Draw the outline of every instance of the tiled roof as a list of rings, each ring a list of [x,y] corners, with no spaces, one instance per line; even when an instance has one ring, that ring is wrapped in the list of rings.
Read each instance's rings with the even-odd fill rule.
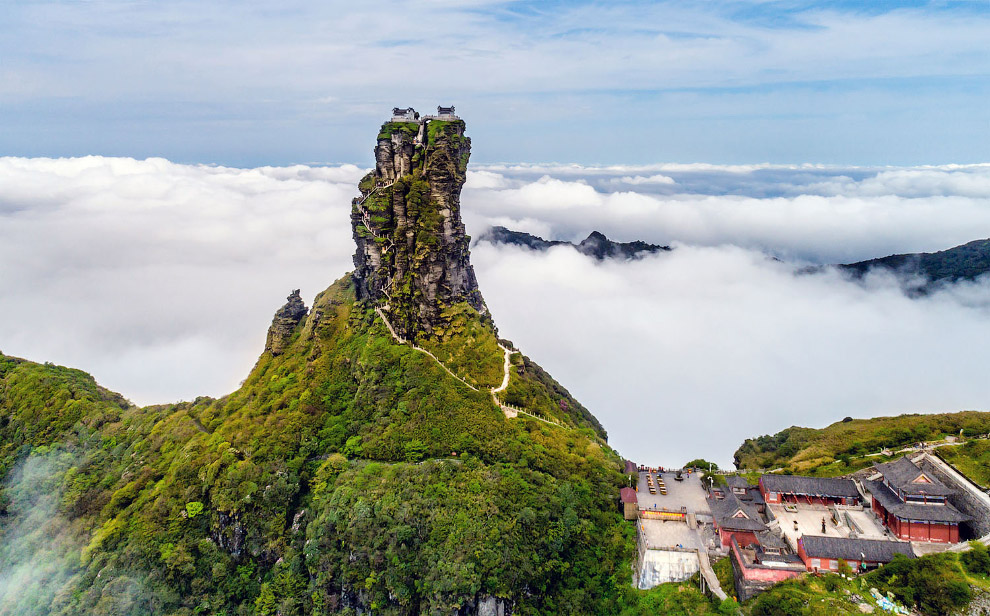
[[[765,501],[758,487],[750,487],[747,491],[747,495],[741,498],[746,501],[758,505],[764,505]]]
[[[773,548],[786,550],[790,549],[789,545],[785,542],[783,538],[778,536],[773,532],[769,530],[763,530],[756,534],[758,540],[760,544],[764,549]]]
[[[722,500],[710,500],[709,504],[714,518],[719,527],[728,530],[742,530],[759,531],[767,529],[759,515],[752,506],[739,500],[729,489]]]
[[[923,471],[905,456],[889,463],[875,465],[876,468],[893,487],[907,494],[922,495],[945,496],[955,494],[956,490],[946,486],[934,476]]]
[[[620,498],[621,502],[626,503],[638,503],[638,497],[636,492],[632,487],[628,487],[620,489]]]
[[[731,476],[726,479],[727,485],[731,488],[747,488],[749,484],[746,479],[740,476]]]
[[[853,539],[838,537],[815,536],[805,535],[799,541],[808,557],[815,558],[829,558],[883,563],[890,562],[896,554],[903,554],[911,558],[916,557],[910,542],[863,539]]]
[[[790,475],[764,474],[761,478],[761,482],[767,491],[782,493],[791,493],[800,495],[838,497],[861,497],[853,481],[848,479],[806,477]]]
[[[940,522],[952,522],[957,523],[970,520],[970,517],[960,512],[948,503],[943,505],[935,504],[928,505],[902,502],[890,488],[879,481],[864,480],[863,484],[872,495],[887,511],[904,520],[914,520]]]

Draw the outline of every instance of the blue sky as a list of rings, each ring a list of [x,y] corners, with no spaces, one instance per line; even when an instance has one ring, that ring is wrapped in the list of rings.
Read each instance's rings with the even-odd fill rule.
[[[672,2],[508,2],[491,0],[398,2],[284,2],[4,1],[0,26],[0,155],[34,156],[115,155],[249,166],[301,162],[352,162],[366,166],[372,158],[369,137],[392,106],[454,104],[468,123],[477,162],[511,161],[644,164],[663,161],[727,163],[761,162],[902,165],[990,161],[990,4],[987,0],[927,2],[688,1]]]

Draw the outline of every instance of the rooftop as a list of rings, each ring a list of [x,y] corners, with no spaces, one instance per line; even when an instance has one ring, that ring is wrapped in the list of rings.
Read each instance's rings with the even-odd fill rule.
[[[747,481],[744,477],[738,476],[731,476],[726,479],[727,485],[731,488],[746,488],[750,486]]]
[[[946,496],[955,494],[956,490],[946,486],[936,478],[924,472],[909,459],[905,456],[889,463],[875,465],[876,469],[882,474],[889,484],[906,494],[917,495]]]
[[[729,530],[739,530],[764,531],[766,527],[757,511],[751,505],[740,500],[732,491],[728,489],[725,493],[725,498],[720,500],[712,499],[709,504],[714,518],[719,527]]]
[[[636,490],[630,487],[620,489],[620,498],[621,502],[626,503],[637,503],[638,501]]]
[[[807,477],[791,475],[766,474],[761,477],[761,482],[766,491],[809,496],[848,497],[860,498],[860,494],[852,480],[848,479]]]
[[[879,481],[864,480],[863,484],[872,495],[887,511],[904,520],[912,520],[942,522],[952,522],[957,523],[970,520],[970,517],[960,512],[948,503],[935,505],[915,503],[906,503],[900,500],[896,494],[887,486]]]
[[[891,561],[896,554],[903,554],[913,559],[915,555],[910,542],[866,539],[855,539],[819,536],[804,536],[799,540],[807,556],[815,558],[827,558],[885,563]]]

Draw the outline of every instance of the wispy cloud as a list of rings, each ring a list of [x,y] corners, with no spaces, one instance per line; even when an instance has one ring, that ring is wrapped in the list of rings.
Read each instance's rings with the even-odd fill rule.
[[[984,159],[987,124],[986,99],[990,61],[984,50],[990,27],[985,3],[540,2],[471,2],[262,3],[200,2],[138,3],[112,0],[98,3],[55,2],[11,4],[0,27],[0,53],[5,59],[0,89],[8,153],[122,152],[175,155],[196,160],[259,160],[367,160],[367,149],[355,145],[354,121],[374,123],[394,104],[432,105],[450,100],[484,127],[491,160],[506,158],[640,160],[644,157],[685,160],[943,161]],[[207,112],[213,121],[197,122]]]

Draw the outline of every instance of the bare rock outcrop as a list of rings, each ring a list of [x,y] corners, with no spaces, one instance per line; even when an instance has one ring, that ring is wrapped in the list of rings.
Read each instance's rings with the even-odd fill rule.
[[[456,119],[413,122],[387,122],[382,127],[375,150],[376,169],[360,183],[362,196],[354,200],[351,218],[356,245],[354,279],[358,298],[382,305],[398,334],[409,340],[443,326],[442,310],[454,304],[465,301],[482,314],[487,313],[469,257],[469,238],[466,234],[460,211],[460,195],[470,154],[470,139],[464,135],[464,121]]]
[[[306,317],[308,310],[300,296],[300,290],[296,288],[287,298],[287,303],[276,312],[268,332],[265,350],[276,356],[284,352],[288,345],[297,326]]]

